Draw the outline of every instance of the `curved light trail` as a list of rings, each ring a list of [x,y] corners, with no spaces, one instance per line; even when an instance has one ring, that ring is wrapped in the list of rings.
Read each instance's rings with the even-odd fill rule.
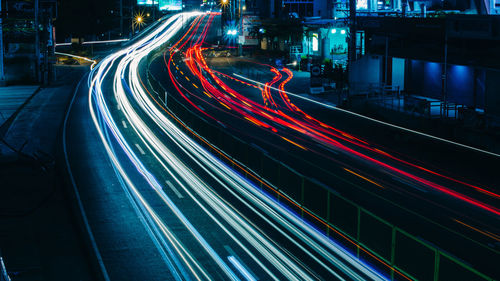
[[[89,107],[94,123],[111,162],[127,191],[146,220],[163,258],[175,280],[213,280],[216,273],[229,280],[388,280],[383,275],[364,263],[277,202],[190,138],[168,118],[151,97],[141,80],[140,70],[148,55],[174,38],[182,28],[185,20],[194,18],[191,28],[198,29],[203,20],[212,20],[215,14],[185,13],[174,15],[149,34],[127,48],[105,58],[94,68],[89,77]],[[170,198],[159,181],[157,169],[171,178],[173,183],[187,195],[186,199],[199,209],[211,222],[212,228],[217,229],[227,242],[237,246],[238,257],[221,252],[221,242],[207,239],[208,231],[193,223],[176,201]],[[182,235],[169,225],[153,205],[149,202],[142,192],[144,183],[157,195],[182,226]],[[126,132],[119,128],[115,119],[117,114],[123,114],[132,129]],[[230,99],[220,99],[221,103],[233,109],[235,103]],[[194,253],[188,244],[187,240],[196,241],[198,251]],[[228,201],[216,188],[223,190],[236,202]],[[130,167],[143,178],[140,182],[131,174]],[[130,143],[131,133],[140,141],[140,145]],[[272,127],[254,118],[249,117],[260,126]],[[235,205],[243,206],[247,210],[244,214]],[[119,107],[119,113],[114,112],[115,105]],[[202,171],[204,178],[194,170]],[[263,276],[254,276],[256,271]],[[206,83],[203,88],[211,88]]]
[[[488,196],[496,200],[500,199],[500,195],[488,189],[456,179],[402,159],[384,151],[378,147],[348,133],[335,128],[314,118],[300,109],[291,102],[284,88],[286,83],[292,79],[293,74],[287,67],[282,70],[288,77],[276,88],[272,87],[284,77],[279,70],[269,65],[260,64],[269,67],[274,76],[269,83],[258,83],[254,81],[249,81],[262,86],[263,106],[232,89],[219,77],[219,73],[211,69],[206,62],[203,54],[204,48],[202,48],[203,40],[198,39],[187,48],[183,54],[186,58],[186,65],[201,84],[206,95],[215,99],[224,107],[240,117],[260,127],[271,131],[281,136],[284,140],[305,150],[309,150],[308,146],[299,142],[291,140],[283,130],[277,130],[280,126],[291,130],[328,147],[382,168],[395,175],[403,177],[417,184],[457,199],[500,217],[500,208],[458,191],[451,186],[441,184],[437,182],[432,177],[464,187]],[[181,83],[174,77],[171,67],[174,55],[184,48],[189,41],[189,37],[180,47],[171,49],[169,59],[165,59],[170,78],[181,96],[192,106],[205,116],[220,122],[200,108],[189,98],[183,92],[187,92],[196,97],[196,93],[191,92],[185,88],[180,89]],[[271,89],[277,90],[285,106],[280,106],[271,93]],[[411,168],[427,174],[432,178],[424,177],[410,171]],[[200,38],[204,38],[210,24],[209,20]],[[388,161],[394,161],[403,165],[403,168],[396,167]],[[244,84],[249,84],[234,77],[229,77]],[[355,148],[347,146],[352,144]],[[221,75],[226,78],[230,76]]]

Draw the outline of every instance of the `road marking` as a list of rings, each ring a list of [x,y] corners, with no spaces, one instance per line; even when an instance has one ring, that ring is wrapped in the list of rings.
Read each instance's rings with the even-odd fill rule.
[[[228,259],[233,265],[244,277],[247,281],[257,281],[257,279],[253,276],[251,274],[243,264],[237,259],[233,256],[228,256]]]
[[[184,198],[183,196],[175,187],[171,182],[167,180],[166,183],[169,187],[176,195],[177,197],[181,199]]]
[[[122,124],[125,129],[127,128],[127,125],[125,121],[123,120],[122,119]]]
[[[225,245],[223,246],[229,254],[228,259],[240,272],[245,278],[247,280],[258,280],[253,276],[257,276],[251,271],[251,269],[246,266],[241,260],[240,258],[229,245]]]
[[[198,89],[199,88],[196,84],[192,83],[193,86]]]
[[[140,145],[136,143],[135,145],[142,155],[145,155],[146,154],[143,149],[139,146]]]
[[[190,80],[186,75],[185,78],[187,81],[191,81]]]

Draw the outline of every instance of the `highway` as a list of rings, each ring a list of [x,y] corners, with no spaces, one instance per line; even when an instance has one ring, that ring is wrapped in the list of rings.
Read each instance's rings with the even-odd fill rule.
[[[205,55],[215,40],[205,40],[214,34],[219,23],[212,24],[218,18],[212,13],[197,16],[183,36],[149,65],[150,72],[167,92],[167,101],[172,98],[191,110],[193,114],[242,139],[308,177],[319,181],[333,192],[346,197],[386,220],[439,248],[492,276],[500,276],[498,267],[500,234],[498,181],[496,171],[500,161],[497,156],[404,132],[397,134],[409,134],[411,138],[424,139],[419,147],[405,148],[405,143],[396,143],[362,133],[377,131],[383,136],[384,126],[362,119],[353,120],[341,112],[335,112],[286,93],[286,85],[293,77],[293,73],[285,67],[281,69],[254,61],[246,62],[247,67],[267,70],[269,74],[268,82],[260,82],[232,72],[226,72],[211,65]],[[419,150],[426,154],[443,154],[449,161],[449,166],[437,166],[432,156],[427,159],[418,159]],[[465,155],[465,159],[453,160],[453,152]],[[160,119],[165,114],[155,113],[151,119]],[[404,279],[412,278],[398,271],[397,276]],[[161,97],[156,99],[158,105],[162,103]],[[324,202],[323,198],[316,198],[318,202]]]
[[[63,138],[67,164],[73,184],[81,191],[81,207],[87,215],[89,233],[105,279],[113,280],[132,279],[153,280],[388,280],[388,276],[359,259],[344,247],[304,220],[295,212],[284,206],[253,182],[228,165],[189,136],[161,103],[154,99],[147,80],[148,57],[157,50],[173,44],[172,53],[183,59],[179,51],[203,40],[216,14],[183,13],[173,15],[143,36],[128,43],[127,47],[101,60],[88,75],[87,86],[82,83],[66,119]],[[115,222],[111,226],[92,228],[109,220]],[[126,218],[130,218],[129,235],[123,231],[127,226]],[[183,38],[181,30],[190,30]],[[190,87],[197,88],[196,84],[188,83]],[[121,238],[113,241],[119,232]],[[186,87],[172,83],[173,87]],[[138,239],[130,238],[137,233]]]

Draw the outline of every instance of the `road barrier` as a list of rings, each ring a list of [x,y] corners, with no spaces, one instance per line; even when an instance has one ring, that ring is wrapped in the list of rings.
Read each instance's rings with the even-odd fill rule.
[[[302,218],[333,239],[339,242],[358,257],[369,263],[394,280],[466,281],[485,280],[493,281],[494,279],[482,273],[469,264],[437,246],[408,232],[376,215],[352,201],[335,192],[332,187],[304,175],[274,158],[265,151],[226,132],[221,126],[208,122],[171,95],[166,95],[168,111],[187,133],[195,137],[203,145],[228,164],[254,182],[284,205],[302,216]],[[149,85],[153,87],[159,98],[164,103],[166,91],[150,72],[148,73]],[[325,169],[306,162],[302,159],[295,159],[312,169],[319,169],[327,173]],[[449,239],[460,238],[460,234],[450,232]],[[416,215],[406,210],[401,212],[407,214],[409,219]],[[498,254],[496,250],[491,250],[493,254]]]

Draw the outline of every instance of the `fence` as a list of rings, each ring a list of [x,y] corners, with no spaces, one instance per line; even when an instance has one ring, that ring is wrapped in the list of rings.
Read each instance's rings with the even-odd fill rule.
[[[408,94],[402,94],[399,87],[383,86],[376,84],[367,84],[357,87],[350,92],[356,94],[359,96],[363,96],[369,101],[380,105],[384,107],[408,113],[412,115],[423,116],[430,118],[441,118],[460,119],[460,112],[466,109],[465,105],[458,104],[450,102],[446,103],[442,101]]]
[[[257,147],[231,135],[221,128],[208,122],[191,111],[171,95],[163,95],[166,91],[149,72],[150,84],[158,94],[158,98],[168,105],[168,111],[182,126],[187,133],[202,140],[201,144],[248,178],[258,184],[264,190],[271,194],[280,202],[301,215],[306,220],[335,240],[340,242],[354,254],[378,268],[393,280],[471,281],[476,280],[490,280],[494,279],[478,271],[468,264],[434,245],[415,236],[379,217],[359,205],[337,193],[327,186],[316,180],[304,176]]]

